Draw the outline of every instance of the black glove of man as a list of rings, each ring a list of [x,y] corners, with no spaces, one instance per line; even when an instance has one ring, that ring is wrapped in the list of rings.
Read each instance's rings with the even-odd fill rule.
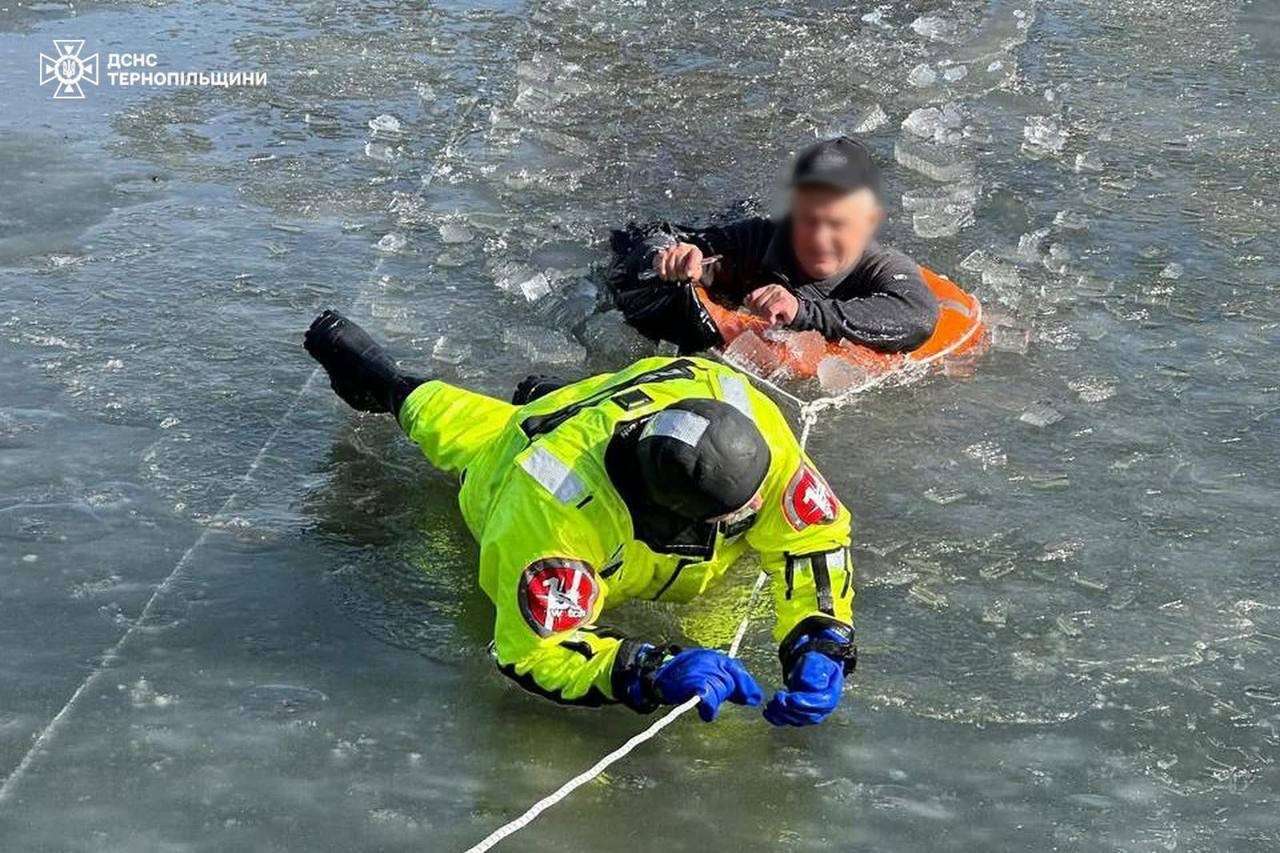
[[[335,311],[327,310],[314,320],[304,336],[304,345],[307,351],[327,371],[332,389],[351,407],[364,412],[385,412],[396,416],[405,398],[425,380],[403,373],[382,347],[357,324]]]

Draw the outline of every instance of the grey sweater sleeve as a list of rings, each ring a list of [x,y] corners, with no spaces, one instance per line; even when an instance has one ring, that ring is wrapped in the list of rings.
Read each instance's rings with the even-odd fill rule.
[[[901,252],[872,244],[849,275],[826,295],[821,295],[811,286],[798,288],[799,310],[789,328],[796,330],[818,330],[829,340],[836,341],[843,339],[887,352],[906,352],[918,348],[930,337],[938,321],[939,307],[936,298],[925,282],[916,263]]]

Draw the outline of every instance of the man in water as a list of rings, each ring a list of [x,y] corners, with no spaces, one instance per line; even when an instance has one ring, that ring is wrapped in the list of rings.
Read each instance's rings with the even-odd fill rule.
[[[939,308],[916,263],[900,252],[880,245],[874,238],[884,216],[878,170],[866,145],[844,136],[815,144],[800,154],[793,168],[789,212],[780,220],[755,217],[700,230],[666,225],[642,233],[633,229],[614,233],[616,259],[610,280],[618,306],[633,325],[650,338],[672,341],[688,353],[724,344],[718,329],[692,288],[702,286],[713,299],[754,312],[776,327],[797,331],[816,330],[831,342],[845,340],[887,352],[909,352],[927,341],[937,323]]]
[[[742,554],[755,549],[771,579],[784,687],[768,703],[763,715],[776,726],[819,723],[838,706],[844,678],[854,668],[849,514],[803,452],[778,408],[733,369],[700,358],[647,358],[621,371],[567,384],[537,376],[520,383],[512,404],[404,372],[362,328],[333,311],[315,319],[305,337],[305,348],[324,367],[338,396],[357,410],[390,413],[436,468],[459,476],[461,514],[480,546],[479,584],[496,608],[493,653],[500,670],[523,687],[560,703],[586,706],[618,702],[644,713],[697,696],[702,719],[713,720],[724,701],[758,706],[763,693],[741,662],[711,648],[682,648],[622,635],[598,624],[601,611],[631,599],[691,601],[721,578]]]

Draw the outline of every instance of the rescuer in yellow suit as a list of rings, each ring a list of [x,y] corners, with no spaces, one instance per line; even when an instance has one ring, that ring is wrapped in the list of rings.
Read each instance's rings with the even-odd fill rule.
[[[690,602],[715,582],[749,549],[757,551],[771,582],[784,687],[767,704],[763,715],[776,726],[817,724],[838,706],[844,679],[857,664],[852,625],[853,569],[849,554],[850,516],[799,445],[779,409],[741,374],[715,362],[693,357],[643,359],[623,370],[567,384],[537,376],[520,383],[512,404],[404,372],[364,330],[336,312],[326,311],[313,322],[305,337],[305,348],[326,370],[339,397],[358,410],[391,413],[435,468],[459,476],[461,513],[480,546],[479,584],[496,608],[493,653],[502,672],[530,691],[572,706],[621,702],[642,713],[698,695],[702,719],[713,720],[724,701],[758,706],[764,694],[740,661],[713,649],[668,647],[621,635],[600,624],[601,612],[632,599]]]

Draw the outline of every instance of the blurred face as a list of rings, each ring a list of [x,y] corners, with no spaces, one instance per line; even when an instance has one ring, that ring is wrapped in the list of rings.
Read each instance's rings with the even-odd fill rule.
[[[791,199],[792,245],[796,260],[805,273],[814,279],[825,279],[853,265],[873,237],[883,218],[883,211],[873,192],[865,188],[849,193],[835,188],[816,186],[795,188]]]

